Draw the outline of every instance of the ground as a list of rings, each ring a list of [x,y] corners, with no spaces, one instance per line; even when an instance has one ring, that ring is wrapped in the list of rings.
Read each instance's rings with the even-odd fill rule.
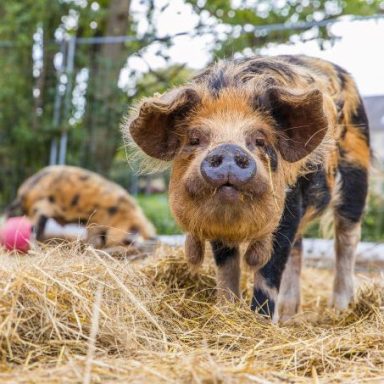
[[[209,256],[199,274],[194,275],[189,272],[181,249],[159,248],[154,255],[129,259],[117,259],[80,245],[63,245],[33,250],[27,255],[15,256],[0,250],[0,382],[25,383],[104,383],[119,382],[142,383],[256,383],[283,382],[290,383],[313,382],[384,382],[384,294],[376,268],[370,271],[359,266],[359,280],[362,286],[357,303],[345,313],[337,314],[327,308],[327,300],[331,290],[331,273],[329,269],[307,264],[303,274],[303,311],[291,324],[275,325],[251,312],[248,305],[250,280],[245,277],[243,283],[245,300],[237,304],[229,304],[223,308],[215,305],[214,270]]]

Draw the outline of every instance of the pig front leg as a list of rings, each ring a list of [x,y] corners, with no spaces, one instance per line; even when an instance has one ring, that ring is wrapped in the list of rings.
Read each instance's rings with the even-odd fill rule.
[[[200,239],[196,237],[191,234],[187,234],[185,244],[185,253],[187,261],[192,269],[196,270],[200,267],[204,260],[205,246],[205,241]]]
[[[294,242],[302,215],[302,198],[300,188],[296,187],[287,194],[285,204],[284,210],[278,229],[274,232],[272,254],[270,259],[262,268],[255,272],[254,279],[254,291],[251,306],[252,310],[255,310],[261,314],[272,318],[275,323],[279,320],[279,314],[277,308],[277,300],[283,273]]]
[[[219,302],[227,300],[230,301],[234,301],[240,297],[240,261],[239,246],[229,246],[220,241],[212,241],[211,245],[217,269],[217,297]]]

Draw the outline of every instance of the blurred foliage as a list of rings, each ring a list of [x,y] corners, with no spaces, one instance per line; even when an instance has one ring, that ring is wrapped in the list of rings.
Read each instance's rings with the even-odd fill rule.
[[[362,240],[365,241],[380,242],[384,241],[384,200],[383,196],[376,193],[372,192],[369,197],[367,206],[365,211],[362,229]],[[314,220],[306,230],[305,237],[314,238],[324,237],[323,236],[318,220]],[[332,233],[328,234],[332,236]]]
[[[131,99],[132,103],[143,96],[151,95],[157,92],[162,93],[169,89],[170,87],[177,86],[184,83],[192,77],[195,72],[183,64],[182,65],[174,64],[163,69],[159,69],[155,71],[151,70],[140,77],[135,84],[135,92]]]
[[[138,195],[137,199],[145,214],[154,224],[157,230],[158,234],[167,234],[169,235],[182,233],[180,229],[177,225],[171,214],[169,207],[167,194],[154,194],[152,195]]]
[[[382,195],[374,194],[372,193],[369,198],[364,220],[362,231],[362,238],[366,241],[384,241],[384,199]]]
[[[62,87],[73,79],[58,72],[58,63],[63,58],[60,46],[54,40],[61,36],[71,37],[81,32],[81,36],[103,35],[102,27],[108,18],[107,8],[116,0],[97,1],[97,8],[87,1],[65,0],[26,0],[20,1],[9,0],[0,3],[0,137],[1,144],[0,155],[0,204],[8,203],[15,194],[17,187],[26,177],[48,164],[51,138],[59,137],[61,132],[67,130],[71,114],[71,95],[65,95],[60,111],[64,117],[59,125],[54,123],[54,106],[58,91],[63,92]],[[72,127],[73,137],[69,159],[75,163],[79,161],[80,142],[87,142],[86,127],[82,125]],[[91,27],[91,19],[99,26],[96,30]]]
[[[352,15],[367,16],[382,13],[384,9],[384,2],[380,0],[316,0],[312,1],[306,0],[291,0],[287,1],[275,0],[244,0],[236,1],[237,7],[233,6],[234,0],[185,0],[192,6],[195,13],[199,15],[201,20],[199,25],[202,30],[206,31],[204,20],[209,16],[215,19],[214,24],[221,24],[220,33],[215,35],[215,56],[224,57],[230,56],[237,52],[249,53],[270,43],[284,43],[310,39],[318,41],[321,45],[325,42],[335,38],[328,27],[324,26],[311,28],[303,26],[299,28],[294,28],[295,24],[317,22],[334,19],[344,15]],[[289,24],[292,28],[283,30],[273,30],[273,24]],[[310,33],[303,33],[310,29]],[[256,28],[261,26],[266,28]]]

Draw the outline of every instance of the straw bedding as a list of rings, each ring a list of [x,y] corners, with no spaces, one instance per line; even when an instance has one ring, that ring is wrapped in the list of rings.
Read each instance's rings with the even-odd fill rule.
[[[306,267],[303,274],[303,311],[289,324],[275,325],[251,312],[248,305],[251,280],[247,275],[243,280],[244,301],[222,307],[215,306],[214,269],[209,257],[198,275],[191,274],[184,261],[182,249],[160,248],[150,257],[131,259],[115,259],[105,254],[75,244],[49,247],[19,257],[0,250],[0,382],[65,383],[100,383],[119,382],[142,383],[258,383],[281,382],[291,383],[312,382],[384,382],[384,292],[379,273],[360,274],[361,287],[358,300],[354,306],[342,314],[337,314],[326,308],[331,286],[331,270]]]

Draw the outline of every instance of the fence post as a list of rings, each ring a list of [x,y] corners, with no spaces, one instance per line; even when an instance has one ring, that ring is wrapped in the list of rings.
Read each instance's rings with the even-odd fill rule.
[[[53,129],[56,131],[58,128],[61,121],[61,116],[62,102],[63,94],[61,85],[61,75],[63,74],[64,64],[66,58],[67,44],[65,40],[62,40],[60,44],[60,52],[62,56],[62,60],[57,69],[57,81],[55,97],[53,119]],[[54,136],[51,141],[50,152],[50,160],[48,164],[53,165],[57,164],[58,150],[58,145],[56,136],[56,132],[54,132]]]
[[[67,77],[67,81],[65,91],[64,116],[68,121],[71,108],[71,99],[73,83],[73,79],[72,79],[74,67],[74,63],[76,47],[76,37],[73,37],[68,41],[68,45],[66,59],[65,73]],[[68,128],[66,125],[62,130],[60,141],[60,148],[59,159],[58,163],[62,165],[65,164],[67,148],[68,138]]]

